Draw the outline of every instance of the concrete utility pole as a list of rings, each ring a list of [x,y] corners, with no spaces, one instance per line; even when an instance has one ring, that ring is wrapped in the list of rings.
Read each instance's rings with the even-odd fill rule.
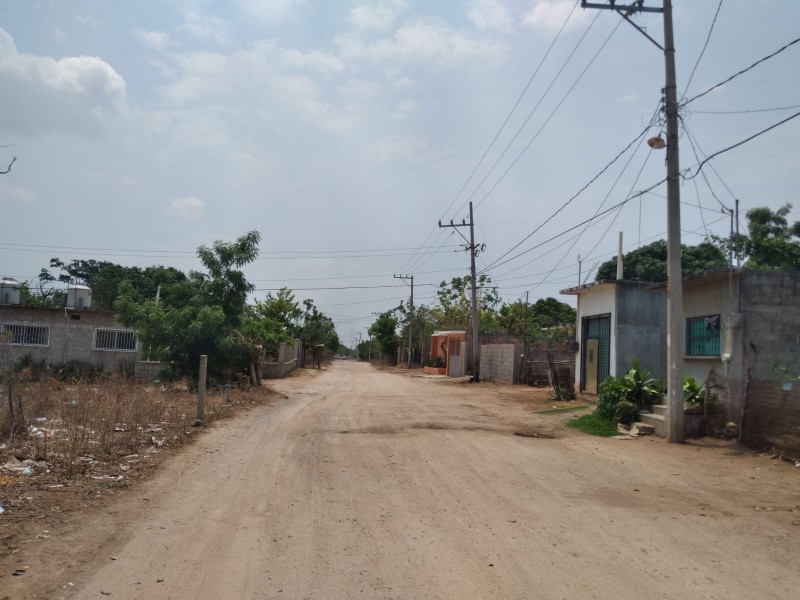
[[[410,280],[410,285],[411,289],[409,311],[409,318],[408,325],[409,329],[408,352],[408,368],[410,369],[412,365],[412,334],[414,310],[414,275],[394,275],[394,278],[404,280],[402,281]]]
[[[611,0],[609,4],[590,3],[582,0],[582,8],[612,9],[664,52],[665,64],[665,87],[663,91],[665,100],[667,167],[668,254],[667,261],[668,290],[667,305],[668,337],[668,375],[667,379],[668,397],[667,440],[672,443],[683,443],[685,439],[683,404],[683,382],[681,366],[684,346],[681,258],[678,120],[678,108],[672,11],[672,0],[663,0],[662,8],[646,7],[643,0],[636,0],[627,5]],[[663,13],[664,46],[660,45],[640,27],[630,20],[629,16],[638,12]]]
[[[479,371],[479,355],[480,351],[479,338],[477,297],[477,289],[475,259],[478,249],[474,241],[474,227],[473,206],[471,201],[469,204],[469,214],[470,220],[468,224],[463,219],[461,224],[455,223],[451,220],[449,224],[442,225],[440,220],[438,224],[440,228],[455,228],[457,232],[459,227],[469,227],[470,233],[470,237],[466,249],[470,251],[471,261],[471,317],[473,333],[473,340],[472,344],[473,348],[472,357],[473,381],[480,382]]]

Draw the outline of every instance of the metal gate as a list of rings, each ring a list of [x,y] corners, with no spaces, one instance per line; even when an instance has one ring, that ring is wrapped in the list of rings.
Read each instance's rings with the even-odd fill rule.
[[[581,368],[581,391],[595,393],[600,383],[610,376],[610,326],[611,318],[610,314],[582,318]],[[587,371],[587,364],[592,363],[591,373]],[[597,355],[589,356],[590,352]],[[593,381],[588,381],[590,376]]]

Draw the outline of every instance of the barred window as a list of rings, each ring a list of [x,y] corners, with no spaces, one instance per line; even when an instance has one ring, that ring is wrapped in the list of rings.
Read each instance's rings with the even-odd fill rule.
[[[687,356],[720,356],[720,315],[709,315],[705,316],[687,319],[686,352]]]
[[[136,350],[136,340],[134,331],[129,330],[109,329],[103,329],[99,328],[95,330],[94,345],[94,350],[117,351],[123,351],[132,352]]]
[[[13,345],[32,346],[49,347],[49,335],[50,329],[48,325],[37,325],[13,323],[4,323],[1,330],[10,334],[10,343]]]

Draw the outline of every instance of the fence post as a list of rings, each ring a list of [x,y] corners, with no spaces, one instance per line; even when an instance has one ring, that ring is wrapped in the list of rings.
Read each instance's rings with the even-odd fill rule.
[[[207,355],[200,355],[198,387],[197,402],[197,421],[201,423],[204,421],[205,412],[206,392],[207,362]]]
[[[224,404],[228,404],[230,400],[230,391],[231,387],[230,384],[226,384],[223,386]]]

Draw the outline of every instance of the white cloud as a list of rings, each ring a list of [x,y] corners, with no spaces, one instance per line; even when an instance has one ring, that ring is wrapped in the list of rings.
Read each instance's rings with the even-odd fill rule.
[[[461,64],[469,59],[496,60],[504,53],[504,47],[498,43],[474,39],[452,28],[438,17],[416,21],[397,30],[392,37],[366,43],[354,36],[339,36],[336,41],[343,56],[350,58],[397,63],[435,63],[449,65]]]
[[[230,23],[223,19],[207,15],[203,15],[194,11],[190,11],[185,14],[185,19],[180,29],[200,41],[224,44],[228,42],[232,28]]]
[[[57,27],[53,27],[53,32],[55,37],[58,42],[62,42],[67,38],[67,34],[64,31]]]
[[[139,28],[138,28],[133,31],[137,38],[144,46],[154,50],[161,51],[171,44],[171,39],[167,33],[158,31],[149,31]]]
[[[374,153],[380,161],[385,162],[397,159],[406,160],[425,160],[432,155],[426,142],[413,134],[406,134],[401,136],[384,139],[375,144]]]
[[[575,5],[572,0],[537,0],[523,16],[522,21],[523,25],[552,31],[559,31]],[[567,31],[578,27],[588,22],[590,18],[588,11],[580,10],[576,8],[572,14],[565,28]]]
[[[4,204],[8,199],[19,204],[30,205],[36,203],[37,197],[35,193],[31,190],[26,188],[15,186],[0,186],[0,205]]]
[[[474,0],[471,4],[467,12],[468,18],[478,27],[482,29],[494,29],[503,32],[509,32],[513,30],[513,20],[504,0]]]
[[[639,94],[635,93],[629,93],[631,94],[624,95],[617,98],[617,101],[621,103],[628,103],[633,102],[639,99]]]
[[[239,0],[240,9],[247,15],[265,22],[275,23],[285,19],[293,12],[306,4],[306,0]]]
[[[189,195],[182,198],[172,200],[165,209],[168,215],[187,220],[195,220],[201,217],[205,211],[205,205],[201,200],[194,196]]]
[[[55,131],[69,131],[95,135],[106,130],[113,124],[114,119],[126,111],[126,87],[124,79],[107,63],[97,57],[81,56],[58,59],[19,53],[10,34],[0,27],[0,89],[4,90],[3,97],[3,109],[0,113],[0,130],[18,133],[47,133]]]
[[[423,109],[423,104],[417,101],[411,100],[406,100],[401,102],[399,106],[397,116],[403,117],[412,114],[419,112]]]
[[[312,119],[319,126],[326,129],[343,129],[352,124],[352,120],[346,112],[325,101],[319,87],[308,77],[301,75],[289,75],[281,78],[276,82],[274,92],[278,99],[282,100],[284,104]]]
[[[78,15],[74,18],[77,22],[84,26],[92,28],[97,28],[98,24],[97,20],[90,16],[86,15]]]
[[[379,3],[373,6],[364,5],[355,7],[351,10],[348,18],[350,22],[355,28],[363,30],[373,29],[384,30],[389,30],[397,17],[407,6],[406,0],[388,0]]]

